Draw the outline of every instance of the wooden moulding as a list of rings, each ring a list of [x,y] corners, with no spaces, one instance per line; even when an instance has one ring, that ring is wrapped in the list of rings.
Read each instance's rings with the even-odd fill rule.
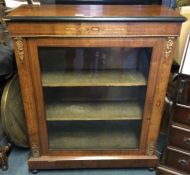
[[[62,169],[83,168],[113,168],[142,167],[155,167],[158,163],[158,159],[156,155],[150,156],[141,155],[135,156],[125,156],[121,155],[123,156],[90,156],[86,157],[82,156],[65,156],[61,157],[55,156],[42,156],[38,158],[30,158],[28,162],[30,171],[31,170],[38,169]]]

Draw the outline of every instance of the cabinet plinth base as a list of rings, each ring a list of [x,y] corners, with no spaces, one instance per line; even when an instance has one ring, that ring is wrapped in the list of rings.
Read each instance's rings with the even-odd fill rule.
[[[156,155],[151,156],[141,155],[135,156],[127,155],[129,156],[123,155],[125,156],[87,156],[89,157],[83,156],[66,156],[62,157],[54,156],[42,156],[38,158],[35,158],[31,157],[28,162],[30,170],[35,169],[65,169],[86,168],[117,168],[138,167],[155,167],[158,163],[158,159]]]

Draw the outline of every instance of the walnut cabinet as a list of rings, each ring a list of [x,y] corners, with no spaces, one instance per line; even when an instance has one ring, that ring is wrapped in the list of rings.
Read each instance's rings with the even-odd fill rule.
[[[150,6],[104,5],[46,5],[42,6],[22,6],[16,9],[6,17],[9,32],[14,41],[15,53],[27,124],[31,152],[29,160],[29,169],[99,168],[149,167],[155,167],[158,161],[155,152],[163,104],[176,39],[180,32],[181,24],[185,19],[176,12],[163,6],[154,5]]]

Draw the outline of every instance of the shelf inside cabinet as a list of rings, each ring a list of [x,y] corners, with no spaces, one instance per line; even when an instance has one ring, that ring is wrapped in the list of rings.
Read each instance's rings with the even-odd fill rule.
[[[101,149],[137,149],[139,146],[139,141],[141,126],[141,121],[63,121],[61,122],[48,122],[49,140],[49,149],[87,149],[93,150],[92,149],[98,150]]]
[[[49,121],[55,121],[74,120],[140,120],[142,117],[142,113],[143,109],[141,104],[136,102],[61,102],[59,103],[50,103],[46,104],[46,119]]]
[[[78,72],[80,71],[73,72],[75,71],[68,71],[62,72],[64,71],[48,71],[42,72],[42,85],[45,87],[57,87],[62,86],[66,87],[79,86],[142,86],[146,85],[147,82],[145,77],[141,72],[137,71],[126,71],[110,70],[106,70],[104,71],[100,71],[94,72],[90,71],[86,71]]]

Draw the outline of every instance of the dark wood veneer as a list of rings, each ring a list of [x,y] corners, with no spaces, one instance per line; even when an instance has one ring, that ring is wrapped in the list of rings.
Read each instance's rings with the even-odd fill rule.
[[[187,128],[186,126],[186,128],[178,126],[173,124],[171,127],[170,132],[171,134],[169,136],[169,144],[171,144],[172,145],[180,148],[183,149],[190,151],[190,128]]]
[[[38,6],[26,5],[28,6],[23,6],[12,12],[7,16],[7,20],[14,21],[33,21],[38,22],[51,21],[83,21],[83,22],[87,20],[92,22],[96,21],[100,21],[107,22],[105,21],[132,22],[182,22],[186,19],[175,11],[164,6],[156,5],[148,6],[150,5],[113,5],[115,6],[109,5],[80,5],[80,7],[77,5],[52,5]]]
[[[185,152],[185,151],[169,147],[167,149],[166,165],[173,168],[186,173],[190,173],[190,165],[189,167],[190,161],[190,156],[189,152]]]
[[[175,122],[184,124],[190,126],[190,107],[185,105],[178,104],[177,103],[173,109],[173,121]]]
[[[188,75],[179,74],[177,84],[178,84],[177,88],[177,92],[172,110],[170,121],[168,137],[168,142],[166,150],[163,156],[163,159],[162,164],[167,167],[166,168],[162,168],[158,168],[158,175],[161,175],[165,173],[167,174],[168,171],[171,167],[173,175],[174,174],[189,174],[190,172],[190,109],[189,102],[190,102],[189,98],[190,93],[189,89],[190,85],[190,76]]]

